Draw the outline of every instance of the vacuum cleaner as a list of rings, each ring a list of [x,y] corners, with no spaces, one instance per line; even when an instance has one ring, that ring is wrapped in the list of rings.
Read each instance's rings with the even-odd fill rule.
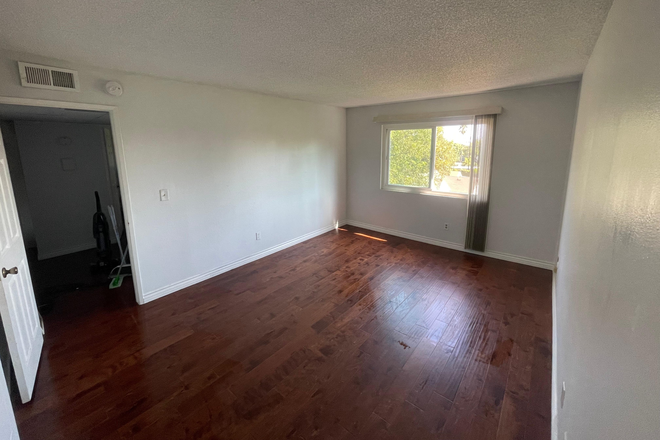
[[[102,212],[100,199],[98,191],[95,191],[96,205],[96,211],[93,217],[93,234],[96,241],[96,245],[98,261],[97,267],[105,267],[111,264],[112,254],[109,232],[109,226],[105,214]]]

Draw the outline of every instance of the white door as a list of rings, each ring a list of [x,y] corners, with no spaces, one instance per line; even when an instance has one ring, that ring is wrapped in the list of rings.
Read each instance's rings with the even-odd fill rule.
[[[5,149],[0,135],[0,300],[0,312],[21,398],[24,403],[31,399],[43,343],[43,335],[28,265],[8,168]]]
[[[19,438],[16,422],[4,374],[1,364],[0,366],[0,440],[18,440]]]

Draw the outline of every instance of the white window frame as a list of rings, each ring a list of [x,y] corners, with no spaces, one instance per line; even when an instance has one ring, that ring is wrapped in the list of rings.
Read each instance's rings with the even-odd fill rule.
[[[436,137],[438,126],[459,125],[474,125],[474,116],[461,116],[459,117],[453,117],[441,118],[431,122],[405,123],[400,123],[386,124],[382,125],[381,180],[381,190],[408,193],[428,195],[453,198],[468,199],[468,194],[435,191],[431,189],[435,171]],[[406,130],[408,129],[432,129],[431,145],[430,170],[429,183],[428,187],[417,187],[389,184],[390,131],[395,130]],[[472,186],[472,178],[470,175],[470,189]]]

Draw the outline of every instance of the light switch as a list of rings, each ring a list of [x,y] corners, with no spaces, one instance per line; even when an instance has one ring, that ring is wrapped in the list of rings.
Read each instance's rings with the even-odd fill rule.
[[[159,191],[160,197],[160,201],[168,201],[169,199],[169,191],[166,189],[162,189]]]

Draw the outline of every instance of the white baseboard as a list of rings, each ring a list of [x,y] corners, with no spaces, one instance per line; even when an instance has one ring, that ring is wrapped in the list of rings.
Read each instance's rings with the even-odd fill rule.
[[[391,235],[412,240],[473,254],[502,260],[540,268],[552,270],[554,267],[554,263],[495,251],[477,252],[479,251],[466,250],[462,244],[419,235],[402,231],[385,228],[379,226],[352,220],[346,220],[346,224]]]
[[[267,249],[204,273],[190,277],[178,282],[148,292],[143,295],[144,303],[149,302],[211,278],[262,258],[295,245],[335,229],[335,225],[331,225],[311,232]],[[346,222],[340,221],[338,226],[343,226]]]
[[[73,253],[91,249],[96,248],[96,242],[93,242],[65,248],[61,248],[52,250],[45,252],[40,251],[37,244],[38,260],[43,260]]]
[[[447,241],[428,237],[402,231],[390,229],[374,225],[352,220],[346,220],[346,223],[350,225],[379,232],[386,234],[434,245],[457,250],[464,251],[464,248],[462,244]]]

